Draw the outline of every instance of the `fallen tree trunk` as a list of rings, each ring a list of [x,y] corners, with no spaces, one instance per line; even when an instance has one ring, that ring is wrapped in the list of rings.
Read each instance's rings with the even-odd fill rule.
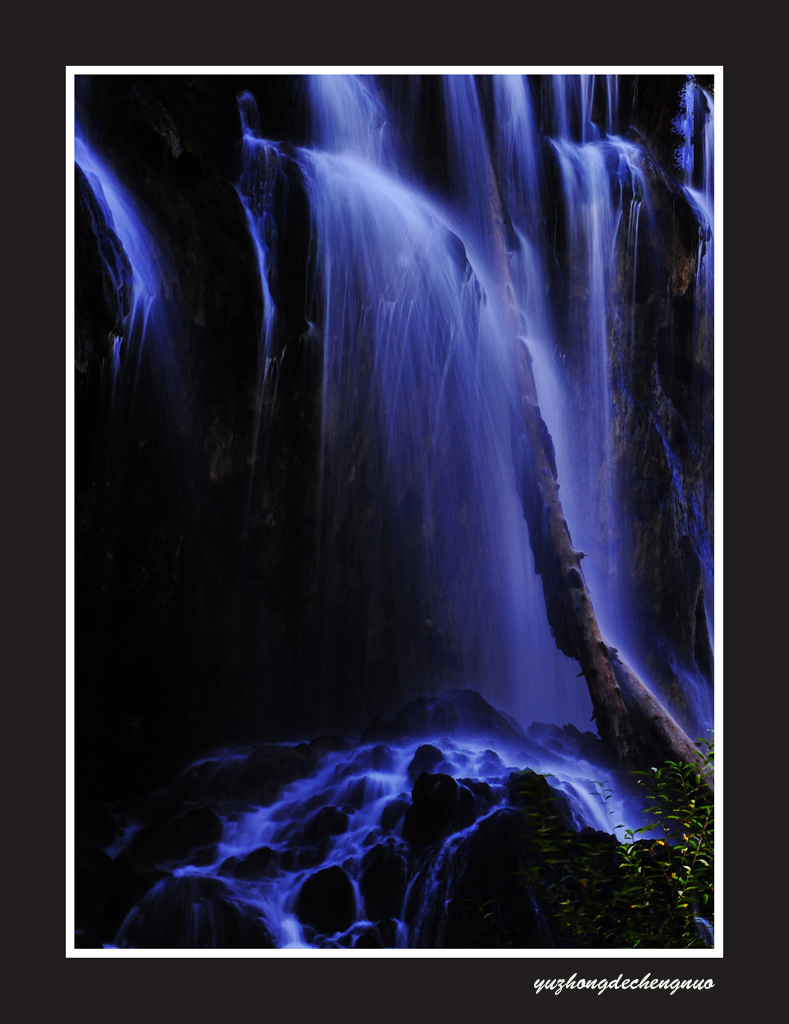
[[[616,764],[626,769],[641,768],[667,760],[700,761],[700,754],[693,742],[632,669],[622,663],[601,633],[580,564],[582,556],[574,547],[559,498],[553,446],[536,399],[536,389],[526,346],[521,340],[516,361],[523,431],[518,440],[518,485],[538,574],[542,581],[549,623],[559,650],[578,661],[591,695],[599,735]]]
[[[541,577],[549,624],[558,647],[564,654],[578,661],[591,696],[598,733],[614,763],[625,770],[644,769],[668,759],[696,764],[702,759],[699,750],[662,704],[658,701],[634,671],[620,661],[601,633],[580,564],[583,554],[575,550],[561,506],[553,441],[540,411],[530,355],[526,341],[519,336],[517,313],[507,298],[515,294],[509,272],[503,212],[497,183],[491,166],[489,182],[498,280],[503,286],[508,329],[515,345],[513,362],[519,397],[520,428],[513,440],[517,482],[537,572]]]

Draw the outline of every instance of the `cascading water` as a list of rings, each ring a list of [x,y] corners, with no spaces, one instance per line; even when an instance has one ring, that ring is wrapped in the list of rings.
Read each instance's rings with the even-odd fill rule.
[[[661,278],[659,203],[640,140],[623,136],[625,99],[616,76],[553,76],[536,86],[523,76],[447,76],[435,84],[445,133],[440,187],[428,184],[402,126],[418,123],[423,83],[412,77],[401,89],[372,77],[319,76],[307,81],[313,142],[296,147],[264,139],[253,93],[240,94],[241,164],[235,185],[256,254],[261,303],[246,519],[271,471],[268,455],[286,334],[280,307],[282,196],[297,178],[309,202],[311,229],[305,344],[323,358],[314,515],[315,557],[302,584],[317,608],[320,680],[350,678],[347,706],[374,720],[358,742],[323,736],[309,743],[225,748],[190,765],[172,785],[135,808],[113,807],[118,836],[107,850],[149,877],[145,895],[131,888],[105,910],[102,927],[114,946],[384,947],[480,945],[469,909],[482,902],[493,847],[502,876],[514,876],[526,855],[518,790],[526,767],[549,776],[569,828],[615,833],[642,824],[639,812],[590,731],[592,702],[576,663],[556,649],[524,514],[514,455],[522,415],[513,354],[526,348],[555,453],[563,507],[606,637],[639,662],[636,586],[627,571],[637,517],[624,500],[634,471],[621,452],[621,437],[638,415],[648,423],[649,457],[665,464],[664,518],[703,569],[703,610],[711,616],[712,562],[706,482],[689,478],[682,457],[695,440],[678,429],[655,362],[655,406],[647,408],[632,386],[636,350],[645,345],[643,307],[678,286]],[[170,326],[151,327],[168,279],[139,213],[82,141],[76,157],[103,199],[131,266],[135,291],[129,320],[139,362],[152,336],[165,360],[159,374],[181,395]],[[699,367],[712,355],[712,99],[706,93],[700,183],[689,158],[701,149],[686,102],[685,194],[699,226],[692,287],[702,299],[695,313],[693,343]],[[556,938],[532,893],[505,883],[498,896],[517,910],[520,945],[550,946]],[[695,724],[711,726],[711,688],[677,659],[674,667]],[[703,662],[701,626],[694,650]]]
[[[601,770],[592,747],[580,752],[576,734],[548,726],[526,737],[477,697],[465,701],[457,691],[444,697],[444,707],[484,709],[488,724],[474,726],[481,739],[462,729],[437,741],[441,746],[402,739],[354,746],[329,738],[295,746],[262,746],[224,751],[189,766],[169,789],[153,796],[135,820],[118,815],[124,831],[112,854],[159,865],[148,895],[127,909],[112,907],[113,946],[148,948],[162,943],[178,947],[215,946],[358,948],[462,945],[467,934],[478,945],[476,909],[468,920],[466,902],[480,898],[479,864],[490,841],[514,861],[501,880],[508,897],[524,916],[522,931],[531,944],[552,946],[551,932],[529,892],[517,885],[517,855],[523,856],[523,821],[516,805],[524,759],[550,774],[570,827],[612,831],[621,819],[634,820],[630,799],[616,795],[612,805],[591,778]],[[438,779],[439,796],[429,788]],[[292,775],[292,783],[274,782]],[[432,816],[441,807],[438,826]]]
[[[131,360],[131,384],[123,392],[132,391],[138,386],[140,375],[146,362],[150,365],[150,374],[168,421],[168,436],[176,436],[185,431],[185,422],[188,418],[186,386],[176,351],[177,321],[171,306],[171,285],[173,273],[146,223],[146,216],[137,203],[84,138],[77,134],[75,141],[75,162],[84,172],[121,243],[130,263],[132,298],[126,331],[128,340],[124,347],[117,338],[111,363],[116,380],[122,363]]]
[[[494,273],[480,261],[478,270],[469,262],[461,225],[397,173],[397,158],[385,133],[380,100],[359,83],[328,80],[312,85],[314,117],[321,142],[335,151],[303,150],[300,159],[314,219],[317,279],[314,290],[323,303],[312,315],[323,332],[323,435],[319,498],[325,533],[320,546],[323,558],[342,557],[341,546],[352,542],[367,566],[360,633],[375,643],[387,619],[395,620],[400,674],[418,679],[432,668],[424,663],[447,636],[453,657],[468,667],[466,681],[506,704],[518,717],[587,723],[592,710],[570,662],[557,651],[549,633],[514,479],[510,432],[515,396],[508,374],[509,346],[503,315],[480,282]],[[473,169],[460,164],[456,174],[491,176],[478,106],[468,130],[477,142]],[[251,222],[263,270],[271,242],[263,225]],[[482,212],[472,220],[471,252],[483,249]],[[270,173],[272,145],[255,141],[266,149],[257,171],[264,178]],[[453,94],[453,117],[459,132],[465,105]],[[331,622],[333,599],[329,595],[324,615]]]
[[[91,457],[96,484],[91,500],[103,551],[93,571],[109,591],[119,571],[119,562],[127,553],[132,564],[139,562],[150,549],[146,538],[127,533],[141,504],[155,509],[164,536],[171,518],[175,487],[194,473],[194,443],[199,434],[194,398],[177,349],[183,334],[172,291],[173,272],[152,228],[148,211],[124,188],[106,162],[80,133],[75,140],[75,165],[82,172],[109,229],[96,222],[92,230],[98,231],[100,260],[110,271],[116,263],[127,265],[127,277],[117,286],[130,292],[128,304],[118,301],[125,314],[112,345],[112,355],[98,367],[100,400],[94,428],[98,442]],[[161,460],[162,472],[154,484],[145,472],[148,483],[144,493],[134,485],[135,474],[153,450]],[[138,425],[153,418],[161,427],[155,439],[149,430],[138,444],[130,442]],[[116,544],[119,538],[127,540],[123,555],[117,557]],[[93,368],[86,375],[87,381],[97,370]],[[110,635],[115,626],[104,626]]]
[[[373,617],[383,613],[384,592],[399,603],[393,610],[404,634],[398,650],[408,650],[408,637],[430,629],[459,638],[463,662],[471,664],[499,698],[520,693],[535,714],[557,712],[546,706],[539,678],[528,684],[525,618],[542,614],[527,592],[529,553],[526,532],[514,485],[508,426],[513,399],[496,325],[456,236],[420,196],[350,160],[315,153],[309,184],[326,284],[324,396],[324,461],[322,499],[334,515],[349,502],[372,503],[370,565],[388,569],[395,578],[370,578],[369,608]],[[338,480],[332,457],[357,445],[359,477]],[[583,713],[578,704],[568,715],[577,720]],[[419,672],[419,663],[402,666],[406,672]]]

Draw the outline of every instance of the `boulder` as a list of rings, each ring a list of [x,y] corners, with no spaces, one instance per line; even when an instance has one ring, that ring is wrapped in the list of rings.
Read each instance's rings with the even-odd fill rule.
[[[387,745],[377,742],[374,746],[364,747],[355,754],[351,761],[339,764],[335,770],[335,777],[340,779],[370,771],[387,771],[392,768],[394,759],[393,753]],[[368,742],[363,739],[362,743]]]
[[[523,730],[514,718],[505,712],[496,709],[477,692],[473,690],[456,690],[444,691],[439,697],[451,704],[455,711],[457,718],[455,734],[499,742],[509,746],[521,743],[524,738]]]
[[[103,942],[117,944],[117,935],[124,922],[138,904],[159,884],[172,877],[169,872],[157,870],[128,875],[120,880],[111,893],[101,910],[99,926],[97,930],[97,937]]]
[[[309,821],[297,836],[305,843],[309,845],[315,845],[328,837],[339,835],[347,831],[349,822],[349,815],[333,806],[327,806],[320,809]]]
[[[356,898],[353,885],[345,871],[338,864],[310,875],[303,884],[296,899],[295,908],[296,915],[302,923],[322,935],[330,935],[347,930],[353,923],[356,918]]]
[[[222,821],[212,809],[207,807],[192,808],[182,814],[159,825],[145,829],[135,835],[131,847],[132,851],[149,859],[156,864],[181,861],[186,859],[195,851],[212,846],[221,840],[223,828]]]
[[[278,857],[277,852],[268,847],[262,847],[251,852],[248,856],[232,865],[232,873],[234,877],[244,880],[255,881],[270,876],[276,872],[278,863]]]
[[[425,744],[418,747],[407,769],[408,777],[413,781],[423,772],[431,772],[444,762],[444,753],[437,747],[430,744]]]
[[[429,891],[423,879],[412,888],[406,910],[406,920],[412,930],[413,941],[418,948],[495,948],[510,946],[519,948],[552,947],[553,941],[549,929],[541,913],[535,906],[522,873],[529,863],[529,843],[524,833],[522,813],[512,808],[501,808],[480,822],[431,876]]]
[[[395,830],[402,820],[410,804],[405,794],[403,794],[387,803],[383,809],[380,822],[381,828],[386,832],[391,832]]]
[[[438,842],[452,833],[468,827],[475,819],[474,798],[469,790],[461,786],[450,776],[442,773],[430,774],[423,772],[416,780],[412,793],[412,803],[406,812],[402,832],[403,838],[415,848],[420,849]]]
[[[117,944],[122,948],[275,948],[275,944],[262,918],[252,907],[235,902],[231,889],[219,879],[195,876],[166,879],[153,888],[137,905],[134,914],[128,916],[118,933]]]
[[[455,689],[442,692],[439,696],[420,696],[406,704],[397,714],[393,722],[385,722],[378,718],[373,720],[362,735],[362,742],[393,742],[406,739],[433,738],[460,736],[487,740],[512,746],[524,743],[525,735],[513,717],[496,709],[476,691]]]
[[[393,842],[379,844],[369,850],[362,861],[362,872],[359,883],[360,892],[364,901],[364,912],[367,919],[374,921],[401,915],[406,889],[408,873],[407,859]]]
[[[84,373],[92,363],[99,362],[109,354],[114,339],[123,337],[125,330],[124,321],[131,307],[132,272],[128,257],[114,229],[109,211],[78,164],[75,164],[75,195],[74,218],[75,241],[75,358],[77,369]]]

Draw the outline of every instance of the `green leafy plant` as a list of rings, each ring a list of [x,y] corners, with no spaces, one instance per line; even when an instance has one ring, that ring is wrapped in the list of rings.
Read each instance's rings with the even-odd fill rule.
[[[619,895],[620,910],[629,912],[627,932],[634,946],[653,945],[658,937],[667,946],[695,947],[711,945],[714,920],[714,815],[713,796],[708,777],[713,771],[714,751],[712,742],[697,741],[708,748],[699,764],[669,761],[647,772],[637,772],[638,781],[648,792],[646,813],[657,818],[653,823],[625,833],[627,841],[619,847],[622,857],[621,868],[625,884]],[[656,831],[657,835],[648,840],[639,837]]]
[[[532,848],[529,868],[521,873],[552,922],[557,945],[576,948],[686,948],[711,946],[714,922],[714,827],[713,796],[708,777],[713,770],[713,745],[700,740],[696,742],[706,749],[698,763],[669,762],[633,776],[646,793],[645,814],[656,819],[642,828],[626,830],[624,843],[617,843],[615,836],[589,829],[579,833],[567,826],[559,796],[525,804],[525,815]],[[597,782],[602,800],[606,798],[607,786]]]

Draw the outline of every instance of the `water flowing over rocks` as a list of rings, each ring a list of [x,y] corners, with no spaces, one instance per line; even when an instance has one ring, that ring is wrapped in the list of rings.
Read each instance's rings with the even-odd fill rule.
[[[522,751],[501,745],[501,754],[477,739],[432,736],[434,743],[421,743],[423,724],[417,720],[418,739],[404,737],[391,745],[339,741],[227,749],[185,769],[171,784],[141,802],[115,803],[106,809],[119,838],[103,849],[86,848],[78,855],[76,879],[76,922],[82,941],[131,948],[173,947],[260,948],[291,946],[391,948],[436,946],[482,948],[496,939],[524,946],[552,946],[555,938],[545,912],[524,879],[524,872],[541,856],[532,839],[539,822],[559,813],[569,835],[598,830],[614,843],[612,813],[632,814],[627,797],[614,811],[594,783],[604,766],[586,760],[582,749],[589,739],[575,729],[536,728]],[[288,755],[317,749],[321,753],[284,785],[276,779]],[[467,703],[495,719],[495,710],[478,694],[468,690]],[[442,771],[414,769],[422,763]],[[246,779],[243,791],[233,782]],[[253,772],[258,786],[247,784]]]
[[[128,257],[112,225],[111,216],[96,195],[82,170],[78,165],[75,169],[75,360],[78,370],[84,371],[91,362],[100,361],[108,356],[116,339],[122,339],[125,333],[124,322],[130,311],[131,297],[131,268]]]

